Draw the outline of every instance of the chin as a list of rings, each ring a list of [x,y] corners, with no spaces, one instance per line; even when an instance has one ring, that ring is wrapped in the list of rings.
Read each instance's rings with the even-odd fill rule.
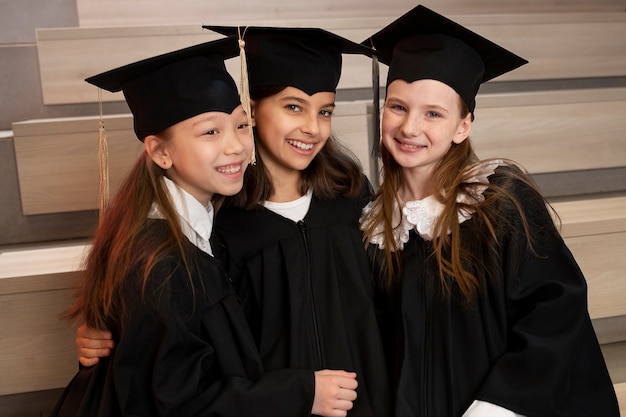
[[[241,190],[243,185],[243,181],[240,182],[236,184],[233,184],[229,186],[222,187],[222,189],[218,191],[218,194],[220,194],[224,196],[231,196],[236,194]]]

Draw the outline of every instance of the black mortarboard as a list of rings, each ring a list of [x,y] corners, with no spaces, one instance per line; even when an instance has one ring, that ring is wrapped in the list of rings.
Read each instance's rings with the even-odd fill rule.
[[[362,44],[372,46],[376,51],[379,61],[389,65],[387,87],[393,80],[400,79],[411,82],[421,79],[434,79],[442,82],[453,88],[462,98],[472,114],[475,108],[475,100],[480,84],[526,64],[526,60],[453,21],[421,5],[414,8],[366,40]]]
[[[133,63],[87,78],[87,82],[112,92],[122,91],[133,115],[135,133],[142,142],[146,136],[158,133],[177,123],[202,113],[216,111],[230,114],[240,103],[240,97],[235,83],[225,67],[224,60],[237,56],[239,52],[238,42],[235,37],[229,37],[164,54]]]
[[[239,27],[206,25],[202,27],[224,35],[235,35],[241,32],[247,58],[249,82],[250,87],[265,86],[289,86],[297,88],[310,95],[320,92],[335,92],[341,74],[342,54],[362,54],[372,57],[373,51],[369,48],[319,28],[273,27]]]

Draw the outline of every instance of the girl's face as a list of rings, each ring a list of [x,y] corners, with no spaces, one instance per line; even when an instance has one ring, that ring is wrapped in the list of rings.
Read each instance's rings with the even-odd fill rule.
[[[450,86],[438,81],[425,79],[409,83],[403,80],[394,80],[388,87],[382,118],[381,139],[383,144],[402,168],[405,174],[419,174],[424,178],[430,178],[438,163],[454,143],[459,144],[467,138],[471,129],[471,113],[461,119],[461,98]]]
[[[210,112],[201,114],[173,125],[165,133],[168,139],[162,139],[158,136],[147,137],[144,143],[148,146],[157,146],[157,151],[151,154],[153,161],[167,170],[165,175],[202,203],[207,204],[215,193],[226,196],[238,193],[243,186],[243,176],[251,155],[253,144],[245,112],[240,105],[230,114],[219,112]],[[151,138],[152,145],[145,143]]]
[[[326,143],[331,133],[331,116],[335,106],[334,102],[335,94],[331,92],[321,92],[310,96],[295,87],[287,87],[277,94],[271,96],[254,103],[252,113],[257,133],[258,151],[270,173],[275,178],[282,174],[291,174],[305,170]]]

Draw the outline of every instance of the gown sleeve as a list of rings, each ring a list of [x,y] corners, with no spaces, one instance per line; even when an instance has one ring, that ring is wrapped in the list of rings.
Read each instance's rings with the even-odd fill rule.
[[[583,275],[575,260],[556,229],[542,197],[528,186],[516,183],[512,190],[524,206],[523,211],[527,219],[533,247],[529,248],[523,226],[519,219],[512,222],[500,235],[504,248],[502,255],[502,271],[507,309],[507,348],[492,367],[476,399],[493,403],[527,416],[543,415],[562,416],[589,415],[615,416],[619,414],[615,393],[587,310],[587,286]],[[513,208],[503,215],[517,216]]]

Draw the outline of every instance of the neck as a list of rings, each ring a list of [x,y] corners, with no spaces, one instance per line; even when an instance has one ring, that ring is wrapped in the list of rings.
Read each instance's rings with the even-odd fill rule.
[[[257,150],[263,161],[273,187],[273,192],[267,201],[276,202],[289,202],[301,197],[300,187],[302,172],[295,169],[290,169],[274,162],[273,159],[265,155],[265,149],[260,145]]]
[[[280,175],[275,175],[270,172],[271,179],[273,187],[273,192],[268,200],[274,202],[287,202],[295,200],[303,196],[300,190],[300,182],[301,176],[299,171],[294,171],[289,173],[285,172]]]
[[[424,199],[433,193],[432,174],[428,172],[411,170],[403,170],[402,175],[402,182],[398,191],[400,197],[404,202]]]

